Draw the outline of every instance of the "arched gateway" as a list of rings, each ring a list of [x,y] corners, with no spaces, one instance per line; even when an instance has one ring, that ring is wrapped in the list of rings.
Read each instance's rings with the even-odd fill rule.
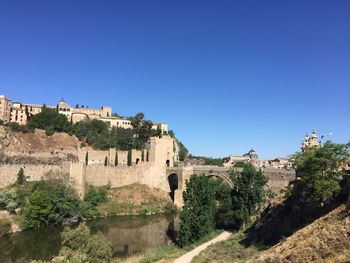
[[[168,179],[169,184],[169,188],[171,192],[169,193],[173,200],[175,204],[181,207],[183,205],[182,194],[186,187],[185,181],[189,179],[191,175],[196,174],[196,175],[212,177],[214,176],[220,178],[232,189],[234,185],[229,176],[229,170],[233,168],[225,167],[201,166],[191,166],[187,167],[170,167],[166,169],[166,175]],[[241,171],[241,168],[236,168],[237,171]],[[177,179],[177,184],[173,181]],[[178,187],[173,187],[176,185]]]

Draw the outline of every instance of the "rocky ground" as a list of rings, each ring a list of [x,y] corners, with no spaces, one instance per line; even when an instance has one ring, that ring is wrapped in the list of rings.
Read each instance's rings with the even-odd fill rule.
[[[66,133],[56,133],[50,136],[46,135],[45,131],[40,130],[36,130],[33,132],[21,133],[23,132],[15,132],[4,126],[0,126],[0,164],[36,164],[34,165],[46,164],[51,165],[60,164],[64,161],[73,161],[77,160],[76,150],[80,147],[80,142],[77,138]]]

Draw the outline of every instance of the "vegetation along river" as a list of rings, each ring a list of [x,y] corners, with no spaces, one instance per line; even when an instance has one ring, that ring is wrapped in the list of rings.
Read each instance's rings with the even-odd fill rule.
[[[101,232],[112,244],[114,257],[122,257],[143,251],[149,248],[155,247],[161,244],[171,242],[175,237],[174,217],[170,215],[158,215],[156,216],[116,216],[91,220],[87,223],[92,233]],[[63,228],[53,226],[16,233],[5,236],[0,239],[0,263],[19,263],[29,262],[34,259],[47,260],[58,254],[61,247],[61,239],[60,234]]]

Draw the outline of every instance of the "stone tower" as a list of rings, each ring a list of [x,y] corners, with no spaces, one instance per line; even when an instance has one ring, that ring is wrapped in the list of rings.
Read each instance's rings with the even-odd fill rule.
[[[317,148],[321,147],[320,146],[320,142],[318,141],[318,137],[315,130],[313,130],[311,138],[308,133],[309,132],[307,132],[304,140],[303,140],[301,148],[302,152],[304,152],[310,149]]]

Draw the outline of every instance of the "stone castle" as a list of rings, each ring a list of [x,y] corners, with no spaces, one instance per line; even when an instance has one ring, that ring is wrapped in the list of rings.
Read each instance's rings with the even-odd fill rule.
[[[66,116],[69,122],[74,123],[87,119],[97,119],[109,123],[109,127],[119,127],[128,129],[132,129],[131,121],[126,118],[119,117],[112,113],[112,106],[103,106],[99,109],[95,109],[77,105],[73,107],[61,99],[56,106],[52,106],[46,105],[46,107],[57,110],[57,112]],[[27,124],[30,117],[41,112],[44,105],[30,104],[22,103],[17,101],[13,101],[2,94],[0,97],[0,120],[6,123],[9,122],[14,122],[23,125]],[[165,123],[159,123],[153,122],[152,128],[156,130],[157,128],[163,134],[168,132],[168,125]]]

